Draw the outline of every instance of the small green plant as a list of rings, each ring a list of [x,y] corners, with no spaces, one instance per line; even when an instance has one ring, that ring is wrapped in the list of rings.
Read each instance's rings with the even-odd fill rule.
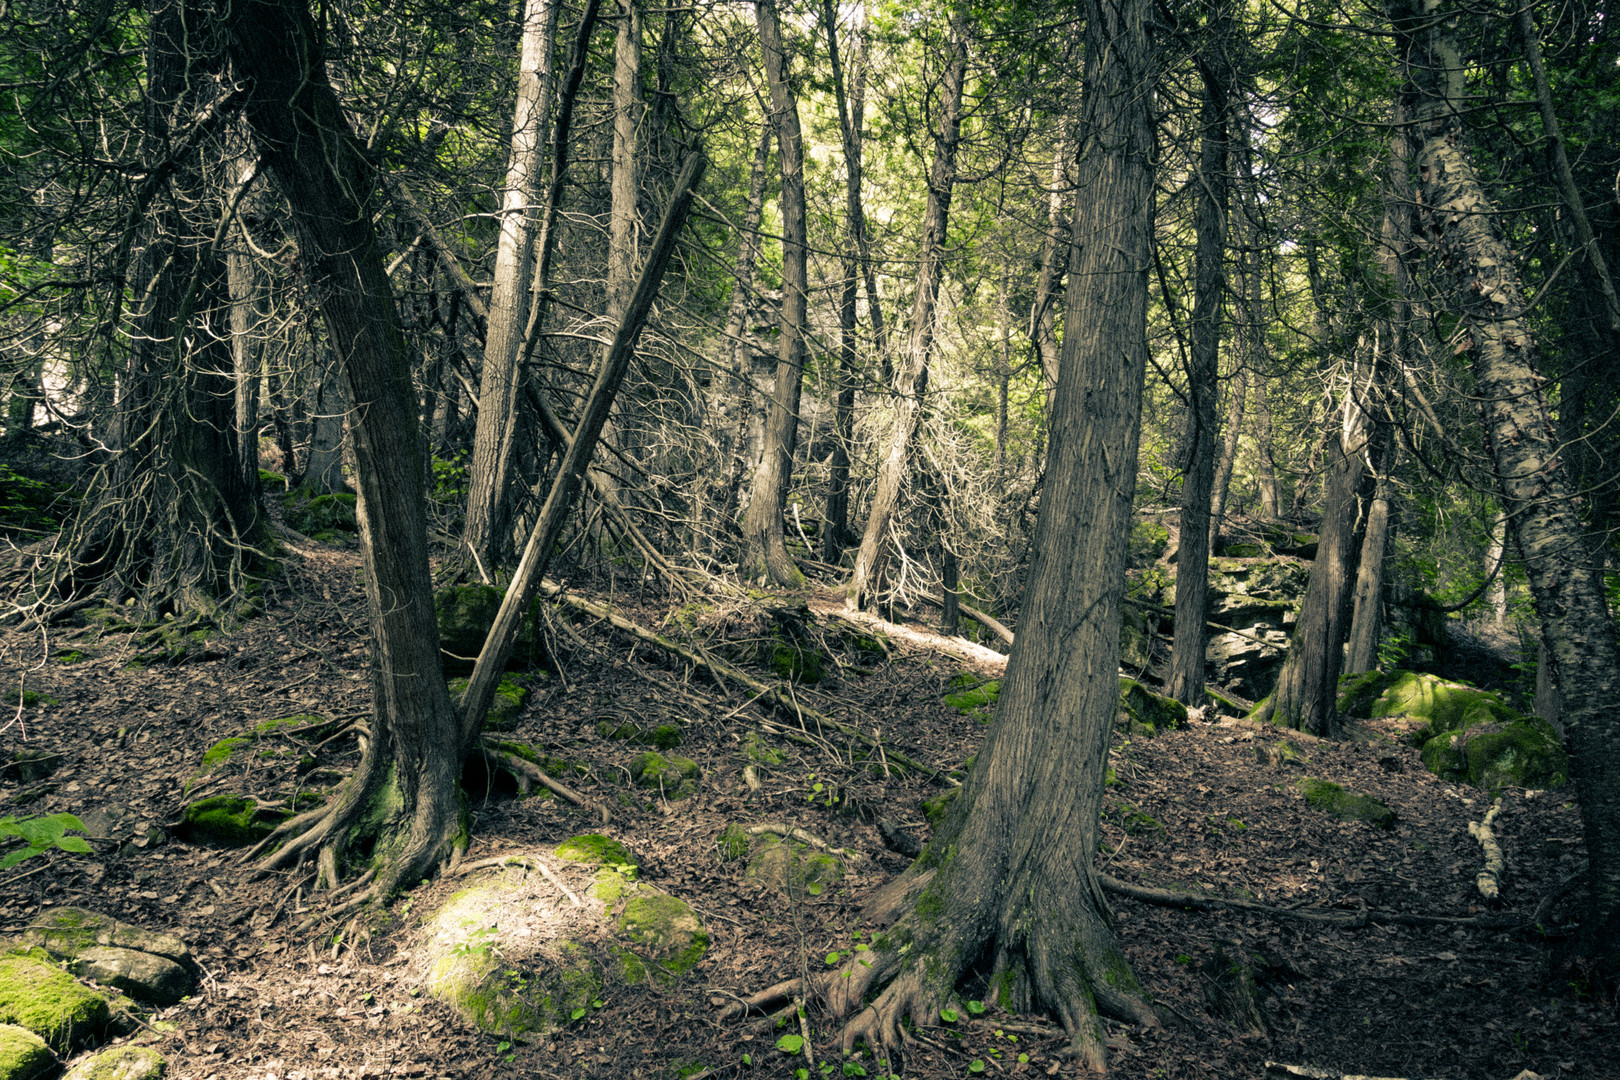
[[[18,819],[10,815],[0,819],[0,836],[16,837],[26,842],[27,846],[7,853],[0,861],[0,869],[12,868],[30,857],[55,849],[75,854],[88,854],[93,850],[85,838],[65,835],[69,831],[84,832],[86,827],[78,817],[67,813],[58,813],[41,817]]]
[[[941,1019],[946,1023],[956,1023],[959,1019],[959,1015],[956,1010],[950,1008],[946,1008],[941,1010]]]
[[[788,1034],[778,1039],[775,1045],[777,1049],[785,1054],[792,1055],[797,1054],[802,1050],[804,1043],[802,1036],[795,1034]]]
[[[973,1059],[968,1066],[968,1071],[973,1074],[979,1074],[984,1072],[986,1067],[985,1063],[982,1059]]]
[[[982,1015],[987,1010],[982,1001],[976,1000],[971,1000],[966,1003],[966,1008],[969,1014],[976,1016]]]

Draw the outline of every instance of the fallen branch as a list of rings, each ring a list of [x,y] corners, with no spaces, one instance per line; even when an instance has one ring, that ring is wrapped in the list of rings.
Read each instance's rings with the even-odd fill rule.
[[[484,745],[483,752],[487,758],[520,778],[540,784],[568,802],[583,808],[599,810],[605,823],[611,818],[605,806],[599,806],[546,773],[537,765],[520,756],[490,745]]]
[[[821,850],[848,857],[857,854],[846,849],[834,849],[824,840],[799,827],[772,822],[750,826],[745,830],[749,836],[774,835],[787,839],[797,840]]]
[[[1267,1075],[1271,1077],[1298,1077],[1310,1080],[1406,1080],[1406,1078],[1374,1077],[1357,1074],[1347,1074],[1339,1071],[1304,1065],[1293,1065],[1276,1062],[1266,1061],[1265,1066]]]
[[[958,600],[958,607],[960,612],[988,629],[1009,646],[1013,645],[1015,637],[1014,632],[995,618]],[[924,599],[929,603],[943,609],[944,605],[942,599],[928,594]]]
[[[1481,845],[1485,858],[1485,866],[1476,875],[1476,885],[1483,898],[1493,902],[1499,899],[1501,875],[1505,872],[1505,858],[1492,828],[1494,821],[1501,809],[1501,799],[1497,798],[1481,822],[1469,822],[1468,832]]]
[[[1512,929],[1525,925],[1524,919],[1507,917],[1459,917],[1416,915],[1364,907],[1354,914],[1341,915],[1205,896],[1187,892],[1136,885],[1099,873],[1097,877],[1104,890],[1126,898],[1161,907],[1206,911],[1219,910],[1247,911],[1267,916],[1346,928],[1357,928],[1376,923],[1422,926],[1470,926],[1485,929]]]
[[[796,701],[779,686],[773,686],[757,679],[731,664],[670,640],[644,628],[615,612],[608,606],[566,593],[558,583],[546,579],[539,588],[549,599],[603,621],[630,635],[680,657],[693,665],[742,685],[755,694],[756,698],[802,720],[809,720],[822,727],[832,728],[848,738],[882,751],[887,760],[948,785],[954,786],[945,774],[912,759],[855,727],[845,724]],[[773,725],[773,732],[791,741],[823,750],[823,744],[812,736],[780,725]]]

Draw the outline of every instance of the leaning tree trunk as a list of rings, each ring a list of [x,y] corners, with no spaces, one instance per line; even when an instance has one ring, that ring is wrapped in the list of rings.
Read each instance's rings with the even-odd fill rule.
[[[940,124],[930,170],[914,300],[906,350],[894,378],[894,414],[845,604],[852,608],[866,608],[876,598],[887,560],[890,529],[907,475],[910,449],[920,427],[934,341],[936,309],[944,271],[946,237],[956,177],[968,53],[964,10],[953,10],[941,94]]]
[[[358,479],[361,549],[373,645],[371,737],[359,767],[331,806],[294,819],[280,836],[288,838],[272,858],[275,866],[294,866],[316,853],[325,885],[333,885],[345,858],[355,846],[372,846],[375,878],[369,895],[387,896],[399,883],[419,880],[450,853],[463,829],[457,782],[466,746],[442,679],[427,552],[422,461],[409,357],[372,224],[379,184],[370,157],[352,133],[327,77],[316,29],[303,0],[235,0],[218,8],[236,78],[248,93],[247,116],[267,171],[287,202],[303,269],[344,369],[353,408],[350,428]]]
[[[741,577],[749,581],[766,579],[779,586],[797,588],[805,579],[786,549],[783,514],[796,446],[806,345],[808,277],[803,145],[797,106],[790,81],[789,55],[785,50],[775,0],[757,0],[755,8],[770,92],[772,119],[777,135],[782,187],[780,201],[783,235],[782,295],[778,359],[774,386],[765,421],[762,451],[743,524],[743,548],[739,564]]]
[[[1576,496],[1548,410],[1544,381],[1529,362],[1535,347],[1514,254],[1492,229],[1497,212],[1468,157],[1463,98],[1464,66],[1453,38],[1451,9],[1437,0],[1397,1],[1389,11],[1406,53],[1407,94],[1422,211],[1422,240],[1446,291],[1448,304],[1470,334],[1475,388],[1506,514],[1512,522],[1546,647],[1557,665],[1564,728],[1579,796],[1589,865],[1590,910],[1583,929],[1586,944],[1610,976],[1620,971],[1620,719],[1613,706],[1620,685],[1620,648],[1606,603],[1602,568],[1592,560],[1578,511]]]
[[[823,996],[839,1012],[859,1011],[843,1030],[846,1051],[860,1038],[894,1053],[902,1041],[902,1024],[936,1027],[959,982],[988,960],[991,996],[1009,1011],[1048,1011],[1062,1023],[1083,1065],[1103,1070],[1107,1057],[1099,1013],[1148,1024],[1158,1023],[1112,933],[1093,866],[1109,742],[1117,706],[1119,642],[1126,534],[1131,522],[1146,344],[1147,277],[1152,223],[1152,84],[1154,63],[1146,0],[1088,3],[1080,170],[1062,360],[1052,419],[1049,455],[1021,623],[989,735],[947,821],[901,883],[914,887],[904,912],[873,948],[822,981]],[[797,980],[754,998],[761,1005],[798,987]]]
[[[1213,3],[1206,52],[1199,65],[1203,75],[1202,128],[1195,215],[1195,291],[1188,373],[1189,422],[1187,466],[1181,491],[1174,628],[1167,693],[1186,705],[1202,705],[1204,697],[1211,497],[1214,488],[1219,360],[1227,228],[1229,137],[1228,97],[1233,81],[1225,54],[1233,46],[1230,10]]]
[[[552,85],[553,47],[560,5],[557,0],[527,0],[524,11],[510,156],[499,216],[499,234],[479,390],[479,409],[473,447],[464,540],[483,567],[492,567],[507,545],[507,480],[513,441],[508,429],[518,421],[519,357],[527,321],[536,223],[532,212],[541,174]]]

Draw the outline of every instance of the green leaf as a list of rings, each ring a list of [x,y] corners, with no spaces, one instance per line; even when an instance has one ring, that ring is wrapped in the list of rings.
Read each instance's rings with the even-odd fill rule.
[[[602,999],[596,999],[592,1001],[592,1007],[599,1009],[603,1007],[605,1003]]]
[[[825,962],[828,966],[833,966],[839,963],[841,956],[839,952],[834,951],[826,955]]]
[[[44,848],[25,848],[10,853],[0,860],[0,869],[9,869],[26,859],[42,852]]]
[[[969,1013],[976,1016],[984,1013],[987,1010],[982,1001],[974,1000],[966,1002],[966,1007]]]
[[[1021,1063],[1028,1063],[1030,1059],[1028,1053],[1020,1053],[1017,1060]]]
[[[775,1045],[777,1049],[787,1054],[797,1054],[803,1049],[804,1041],[801,1036],[794,1034],[781,1036]]]
[[[810,883],[807,887],[807,892],[812,896],[820,896],[823,892],[825,887],[820,883]]]
[[[497,1048],[497,1053],[504,1053],[511,1047],[511,1043],[507,1041],[501,1041]]]
[[[751,1055],[744,1053],[741,1056],[741,1063],[745,1066],[752,1067],[752,1062]]]
[[[587,1011],[584,1007],[579,1007],[571,1011],[571,1019],[576,1021],[582,1018],[586,1015]]]
[[[941,1017],[944,1022],[949,1023],[956,1023],[959,1019],[959,1015],[955,1010],[947,1008],[941,1011]]]
[[[809,1070],[803,1067],[794,1070],[794,1074],[795,1080],[808,1080],[809,1076]]]
[[[983,1059],[975,1059],[968,1064],[968,1072],[975,1074],[983,1073],[986,1067]]]
[[[854,947],[854,951],[860,952],[869,951],[870,947],[866,944],[862,943],[857,943]]]

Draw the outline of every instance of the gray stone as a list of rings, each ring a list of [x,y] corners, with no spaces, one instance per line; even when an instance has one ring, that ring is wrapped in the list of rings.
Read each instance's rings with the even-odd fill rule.
[[[163,1056],[151,1048],[142,1046],[121,1046],[102,1051],[75,1063],[60,1080],[157,1080],[165,1074],[167,1062]]]
[[[23,936],[24,946],[42,948],[59,957],[74,958],[91,946],[104,946],[149,953],[188,968],[193,962],[188,946],[175,936],[145,929],[115,920],[109,916],[78,907],[59,907],[40,912],[31,921]]]
[[[172,1005],[191,993],[194,983],[189,973],[178,964],[162,956],[126,948],[95,946],[82,950],[70,964],[70,969],[77,975],[123,991],[137,1000],[161,1006]]]
[[[0,1080],[32,1080],[49,1074],[56,1066],[55,1056],[45,1042],[37,1035],[23,1027],[11,1024],[0,1024]]]

